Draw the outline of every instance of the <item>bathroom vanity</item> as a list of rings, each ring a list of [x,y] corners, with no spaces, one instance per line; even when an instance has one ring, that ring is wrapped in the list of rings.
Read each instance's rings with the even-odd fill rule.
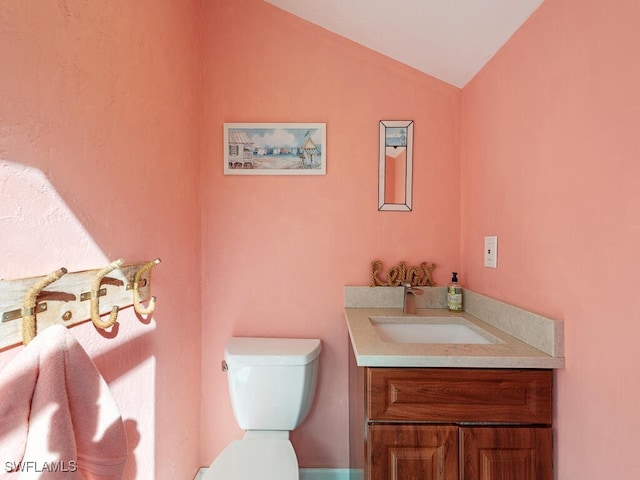
[[[515,337],[495,325],[502,325],[498,313],[511,314],[506,324],[513,323],[521,313],[511,311],[512,306],[486,304],[486,298],[476,298],[483,306],[478,311],[493,323],[482,320],[468,312],[452,314],[441,308],[420,309],[416,315],[402,316],[402,309],[381,307],[373,300],[374,307],[351,306],[346,294],[345,314],[349,330],[350,440],[350,463],[354,478],[370,480],[553,480],[552,415],[553,369],[564,366],[562,351],[562,324],[554,320],[523,316],[529,326],[515,325],[506,328],[522,338]],[[475,340],[440,337],[432,341],[417,328],[410,327],[409,337],[389,337],[379,323],[426,324],[466,324],[489,340],[472,343],[462,343]]]
[[[552,480],[552,370],[357,367],[353,361],[350,378],[352,407],[351,440],[352,453],[361,450],[363,457],[352,456],[352,468],[364,471],[364,478],[370,480],[409,479],[434,480]]]

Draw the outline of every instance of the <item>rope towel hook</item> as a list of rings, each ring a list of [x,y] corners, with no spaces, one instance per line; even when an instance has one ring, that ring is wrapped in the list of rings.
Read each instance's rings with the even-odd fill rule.
[[[139,268],[135,275],[133,284],[134,288],[133,297],[134,307],[137,313],[141,315],[146,315],[152,313],[155,308],[156,297],[153,295],[149,301],[148,307],[144,307],[141,302],[141,297],[139,289],[141,276],[162,261],[158,258],[145,264]]]
[[[36,329],[36,319],[35,310],[37,297],[43,289],[57,280],[67,273],[67,269],[63,267],[51,273],[47,276],[35,283],[28,289],[23,302],[22,315],[23,319],[22,330],[23,343],[25,346],[33,340],[37,334]]]
[[[90,294],[90,311],[92,323],[97,327],[101,329],[106,329],[115,324],[118,316],[119,307],[116,305],[113,306],[108,320],[104,322],[100,319],[99,296],[100,284],[105,276],[114,270],[118,268],[124,263],[124,259],[118,259],[96,273],[96,274],[92,282],[92,286]]]

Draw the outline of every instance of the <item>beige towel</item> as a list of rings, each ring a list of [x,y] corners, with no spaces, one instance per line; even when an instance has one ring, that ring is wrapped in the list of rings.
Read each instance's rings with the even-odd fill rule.
[[[126,437],[120,413],[106,383],[85,351],[64,326],[57,325],[47,328],[25,347],[0,373],[0,477],[9,479],[76,480],[121,480],[127,454]]]

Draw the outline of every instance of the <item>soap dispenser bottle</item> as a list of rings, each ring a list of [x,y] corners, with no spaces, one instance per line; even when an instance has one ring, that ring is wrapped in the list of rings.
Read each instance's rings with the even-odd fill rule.
[[[457,276],[457,272],[452,272],[452,279],[447,291],[447,301],[448,309],[451,311],[461,312],[463,304],[462,301],[462,288],[458,282]]]

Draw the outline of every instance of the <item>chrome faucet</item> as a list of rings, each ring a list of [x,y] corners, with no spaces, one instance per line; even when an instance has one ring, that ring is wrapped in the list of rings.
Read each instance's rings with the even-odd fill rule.
[[[420,295],[424,293],[422,289],[412,286],[410,282],[403,284],[404,289],[403,300],[403,314],[416,314],[416,308],[415,295]]]

